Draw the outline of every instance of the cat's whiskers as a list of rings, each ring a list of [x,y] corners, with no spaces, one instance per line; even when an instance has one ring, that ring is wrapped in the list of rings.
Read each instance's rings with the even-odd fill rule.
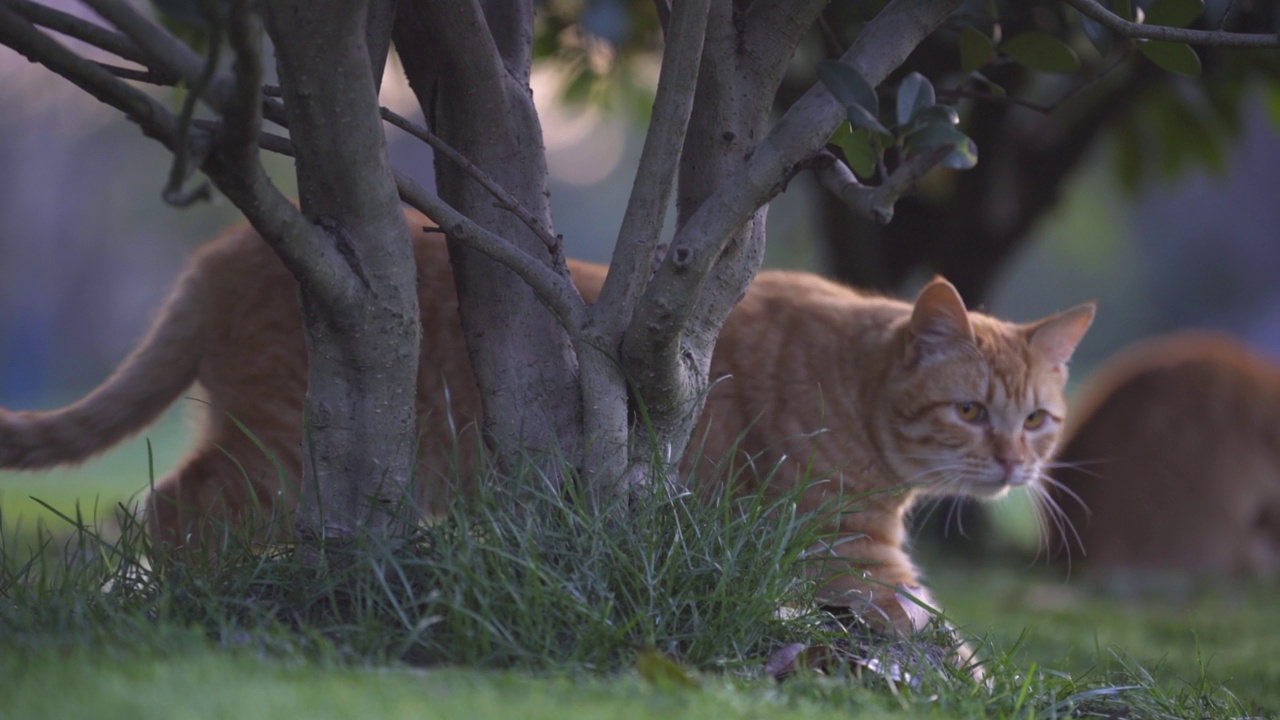
[[[1051,487],[1064,493],[1075,501],[1080,508],[1085,512],[1086,516],[1093,514],[1087,504],[1077,493],[1063,483],[1049,475],[1042,472],[1038,478]],[[1054,503],[1056,507],[1058,504],[1055,499]]]
[[[1094,459],[1096,460],[1070,462],[1054,461],[1046,464],[1046,469],[1071,469],[1093,477],[1099,479],[1103,478],[1103,473],[1088,469],[1084,466],[1091,465],[1104,465],[1113,461],[1109,459]]]
[[[967,469],[963,464],[958,466],[945,466],[929,469],[917,475],[917,480],[931,474],[942,473],[943,476],[940,481],[930,483],[925,489],[925,511],[921,522],[927,521],[943,502],[950,502],[952,506],[948,509],[944,524],[944,534],[949,533],[952,516],[958,517],[958,509],[966,483]],[[963,535],[962,525],[957,521],[957,526]]]
[[[1072,546],[1071,539],[1074,538],[1076,547],[1083,548],[1082,540],[1070,517],[1061,507],[1043,482],[1035,482],[1030,486],[1036,500],[1038,510],[1035,514],[1036,523],[1040,531],[1041,542],[1033,562],[1039,559],[1042,552],[1046,553],[1046,559],[1048,559],[1048,550],[1051,546],[1051,530],[1056,530],[1061,541],[1069,575],[1072,561]],[[1038,479],[1057,486],[1057,481],[1042,473]]]

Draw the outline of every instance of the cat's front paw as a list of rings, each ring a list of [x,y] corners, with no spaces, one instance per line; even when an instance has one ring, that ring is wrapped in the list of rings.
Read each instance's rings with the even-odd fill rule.
[[[939,611],[928,590],[923,586],[902,583],[896,586],[892,601],[897,605],[900,612],[896,613],[895,624],[899,630],[908,633],[916,633],[922,631],[939,618]]]

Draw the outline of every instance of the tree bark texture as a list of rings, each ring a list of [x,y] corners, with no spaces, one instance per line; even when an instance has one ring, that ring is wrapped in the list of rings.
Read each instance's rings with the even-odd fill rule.
[[[276,47],[279,76],[295,151],[301,210],[308,221],[300,232],[316,252],[285,258],[299,280],[309,359],[302,494],[298,521],[300,534],[343,540],[365,532],[378,536],[394,535],[413,472],[416,437],[415,393],[420,330],[415,263],[387,155],[365,29],[366,3],[359,0],[274,0],[267,4],[269,30]],[[312,257],[327,257],[338,261],[319,268]]]
[[[545,228],[552,228],[543,140],[529,85],[533,31],[531,2],[500,2],[400,0],[394,39],[411,85],[434,132],[512,194]],[[558,478],[560,461],[577,462],[583,446],[582,401],[575,356],[566,330],[525,283],[507,268],[450,238],[450,252],[459,296],[464,333],[482,397],[485,435],[501,468],[510,472],[529,460]],[[452,163],[437,156],[436,175],[440,197],[484,228],[518,246],[534,258],[568,276],[560,246],[550,247],[511,212],[496,207],[492,195]]]

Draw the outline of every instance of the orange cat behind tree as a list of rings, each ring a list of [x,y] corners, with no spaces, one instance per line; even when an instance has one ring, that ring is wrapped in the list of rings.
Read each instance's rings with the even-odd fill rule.
[[[1066,363],[1094,317],[1091,303],[1030,324],[1014,324],[966,311],[955,289],[941,278],[927,284],[914,304],[868,296],[802,272],[763,272],[728,319],[712,358],[713,386],[691,447],[700,449],[698,478],[714,478],[716,464],[746,465],[778,487],[792,485],[810,472],[822,479],[803,494],[804,511],[844,498],[856,498],[860,511],[836,515],[824,596],[831,605],[874,608],[880,623],[910,629],[917,625],[896,593],[905,586],[917,594],[918,574],[905,550],[904,516],[921,495],[950,494],[996,497],[1015,487],[1036,488],[1058,439],[1065,412]],[[148,509],[150,532],[171,544],[197,544],[220,523],[242,521],[252,508],[291,511],[295,498],[258,442],[274,453],[292,485],[301,471],[302,412],[307,361],[295,283],[277,258],[250,228],[233,229],[197,252],[146,339],[104,384],[73,406],[50,412],[0,412],[0,466],[31,469],[81,461],[143,428],[196,382],[203,386],[207,399],[205,432],[181,467],[157,485]],[[419,429],[423,439],[417,495],[426,508],[443,490],[444,459],[453,447],[474,448],[480,405],[457,317],[457,301],[444,241],[421,230],[427,219],[409,211],[419,273],[423,331],[418,390]],[[572,262],[574,280],[588,303],[599,293],[606,268]],[[475,458],[461,454],[463,483]],[[232,418],[253,433],[251,440]]]

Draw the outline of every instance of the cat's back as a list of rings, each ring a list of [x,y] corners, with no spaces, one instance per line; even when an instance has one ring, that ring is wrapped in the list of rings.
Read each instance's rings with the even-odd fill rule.
[[[771,329],[794,332],[832,334],[836,322],[848,332],[860,327],[883,327],[910,314],[910,305],[904,302],[849,287],[811,273],[786,270],[771,270],[760,272],[731,314],[720,336]]]
[[[1058,498],[1078,532],[1087,563],[1105,567],[1219,573],[1280,571],[1280,472],[1280,367],[1227,335],[1205,332],[1181,332],[1137,343],[1110,360],[1091,377],[1074,411],[1055,476],[1089,508],[1087,512],[1066,495]]]

